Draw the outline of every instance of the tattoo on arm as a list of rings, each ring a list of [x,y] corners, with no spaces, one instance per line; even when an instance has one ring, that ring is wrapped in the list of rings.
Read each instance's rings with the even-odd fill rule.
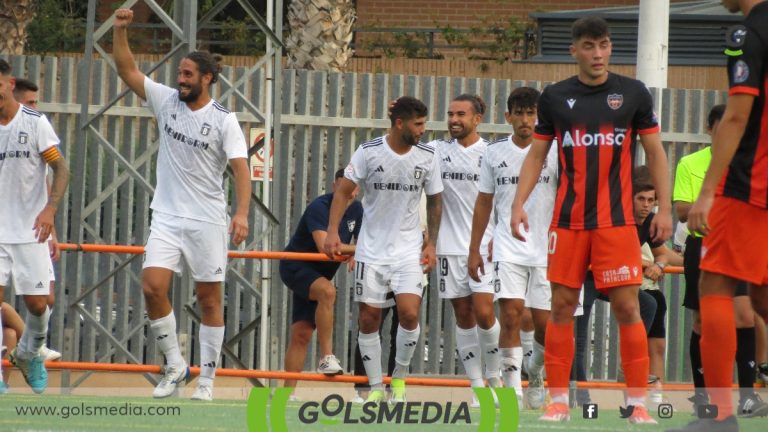
[[[67,188],[69,179],[69,171],[65,159],[60,158],[49,164],[53,170],[53,178],[48,197],[48,201],[47,205],[53,208],[57,208]]]
[[[441,193],[433,195],[427,195],[427,213],[428,231],[429,241],[435,245],[438,235],[442,211],[442,197]]]

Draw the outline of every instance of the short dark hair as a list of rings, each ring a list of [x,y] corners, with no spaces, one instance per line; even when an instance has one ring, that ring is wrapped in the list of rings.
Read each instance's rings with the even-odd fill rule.
[[[707,119],[707,125],[708,129],[712,129],[715,123],[721,120],[723,116],[726,106],[725,104],[720,104],[713,106],[709,112]]]
[[[343,168],[336,170],[334,177],[334,181],[344,177],[344,168]]]
[[[515,107],[524,108],[536,108],[540,94],[539,90],[529,87],[519,87],[511,92],[507,100],[507,108],[509,113],[511,113]]]
[[[2,59],[0,59],[0,74],[3,75],[10,75],[12,69],[10,65],[6,60]]]
[[[212,74],[211,84],[212,84],[218,81],[218,77],[221,70],[221,62],[224,58],[218,54],[213,54],[207,51],[192,51],[184,57],[196,63],[201,74]]]
[[[18,78],[18,76],[15,80],[15,87],[14,91],[18,92],[29,91],[38,92],[39,88],[33,81],[23,78]]]
[[[486,110],[486,105],[482,98],[478,95],[466,94],[462,94],[452,99],[455,101],[465,101],[470,102],[471,105],[476,114],[484,115]]]
[[[391,124],[394,125],[397,119],[405,120],[409,120],[414,118],[425,117],[428,115],[428,110],[425,104],[418,99],[408,96],[402,96],[396,100],[390,111],[390,116]]]
[[[650,191],[655,191],[655,186],[653,183],[651,174],[649,169],[647,165],[642,165],[634,167],[633,172],[633,196],[637,195],[638,193]]]
[[[608,24],[605,19],[595,16],[590,16],[577,19],[572,26],[572,41],[577,41],[582,38],[585,37],[592,39],[597,39],[605,37],[610,37],[610,32]]]

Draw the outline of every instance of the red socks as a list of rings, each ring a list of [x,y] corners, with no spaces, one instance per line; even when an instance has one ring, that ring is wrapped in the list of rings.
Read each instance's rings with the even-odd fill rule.
[[[711,403],[718,406],[718,420],[722,420],[733,414],[731,391],[733,379],[733,368],[737,346],[733,298],[729,296],[708,295],[700,298],[700,309],[702,325],[701,338],[701,353],[706,385],[710,395]]]
[[[574,325],[572,320],[569,324],[555,324],[550,320],[547,325],[545,340],[544,362],[545,366],[548,386],[553,402],[567,402],[571,369],[573,359],[575,351],[574,336]]]

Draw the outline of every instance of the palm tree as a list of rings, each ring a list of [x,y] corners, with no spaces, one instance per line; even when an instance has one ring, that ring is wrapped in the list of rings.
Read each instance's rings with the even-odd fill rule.
[[[334,71],[342,70],[352,55],[352,50],[349,46],[353,36],[352,27],[356,17],[353,0],[291,0],[288,12],[288,19],[290,34],[285,42],[289,56],[288,61],[288,68]]]
[[[34,19],[36,2],[33,0],[0,0],[0,53],[7,54],[18,55],[23,54],[27,36],[26,26]]]

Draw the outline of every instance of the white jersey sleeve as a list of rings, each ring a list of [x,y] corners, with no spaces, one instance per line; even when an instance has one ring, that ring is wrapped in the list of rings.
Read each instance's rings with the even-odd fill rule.
[[[158,114],[160,108],[167,99],[177,93],[178,91],[167,86],[156,82],[145,75],[144,86],[147,105],[152,112],[156,115]]]
[[[365,180],[367,176],[367,166],[365,158],[363,146],[362,145],[357,148],[344,172],[344,177],[359,185],[361,185]]]
[[[51,147],[60,145],[60,141],[52,126],[45,115],[41,115],[37,122],[37,147],[38,153],[43,153]]]
[[[443,192],[444,188],[441,178],[441,170],[438,157],[432,157],[431,166],[426,175],[426,178],[424,184],[424,188],[425,194],[431,196]]]
[[[235,114],[230,112],[225,118],[223,123],[221,136],[223,149],[227,156],[227,159],[247,158],[248,153],[246,141]]]

